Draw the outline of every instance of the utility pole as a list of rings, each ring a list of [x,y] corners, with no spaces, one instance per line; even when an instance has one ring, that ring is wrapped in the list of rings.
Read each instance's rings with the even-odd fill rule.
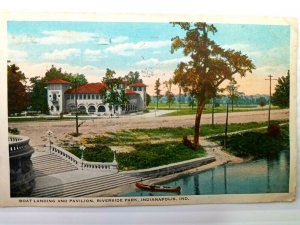
[[[268,75],[269,79],[265,79],[265,80],[269,80],[269,104],[268,119],[268,125],[270,125],[270,121],[271,107],[271,87],[272,83],[271,85],[272,80],[278,80],[276,79],[272,79],[273,76],[272,75]]]

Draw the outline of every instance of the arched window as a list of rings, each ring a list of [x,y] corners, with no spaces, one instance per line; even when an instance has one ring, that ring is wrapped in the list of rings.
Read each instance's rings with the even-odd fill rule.
[[[82,113],[86,113],[86,109],[85,106],[80,106],[78,109],[79,112]]]
[[[88,113],[92,114],[96,112],[96,110],[95,106],[89,106],[88,109]]]
[[[105,112],[106,110],[104,106],[102,105],[101,104],[98,108],[98,112]]]

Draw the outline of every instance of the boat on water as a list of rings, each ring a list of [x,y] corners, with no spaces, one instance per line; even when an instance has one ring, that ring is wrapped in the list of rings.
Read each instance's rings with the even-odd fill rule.
[[[157,185],[147,185],[143,184],[140,180],[139,182],[136,182],[136,187],[143,190],[153,191],[162,192],[181,192],[181,188],[180,186],[174,187],[163,186]]]

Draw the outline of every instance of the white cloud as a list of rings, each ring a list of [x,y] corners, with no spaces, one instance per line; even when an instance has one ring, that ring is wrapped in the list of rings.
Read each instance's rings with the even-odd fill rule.
[[[106,57],[105,54],[104,56],[101,50],[96,50],[86,49],[84,52],[84,59],[88,61],[97,61],[101,59]]]
[[[136,62],[136,65],[139,66],[154,66],[152,65],[159,66],[176,66],[178,63],[183,62],[188,62],[190,59],[190,57],[180,57],[182,58],[177,58],[165,60],[160,60],[155,58],[151,58],[149,59],[143,60]]]
[[[100,50],[96,50],[86,49],[84,52],[85,55],[99,55],[103,52]]]
[[[9,60],[14,63],[21,62],[21,61],[25,61],[28,57],[28,53],[24,51],[12,49],[9,49],[8,52],[8,60]]]
[[[18,65],[25,74],[26,77],[28,78],[36,76],[39,76],[43,77],[45,75],[46,71],[50,69],[53,64],[56,68],[61,68],[63,72],[84,74],[88,81],[89,82],[100,82],[102,78],[105,73],[105,69],[101,69],[101,68],[89,65],[83,66],[84,67],[81,66],[73,65],[65,63],[57,63],[49,61],[50,62],[38,63],[19,63]]]
[[[70,57],[75,56],[79,56],[81,51],[78,49],[74,48],[70,48],[70,49],[57,50],[57,49],[51,52],[47,52],[43,54],[43,58],[47,60],[65,60]]]
[[[252,49],[250,45],[245,43],[235,43],[237,44],[232,44],[220,46],[226,50],[227,49],[233,49],[237,51],[245,51],[250,50]]]
[[[169,40],[167,41],[151,41],[153,42],[148,41],[144,42],[142,41],[135,43],[126,43],[120,44],[106,48],[105,51],[120,55],[126,56],[130,56],[133,55],[136,50],[149,49],[155,49],[167,46],[170,46],[171,42]]]
[[[95,34],[87,32],[83,32],[64,30],[61,31],[59,30],[55,31],[45,31],[42,33],[48,36],[41,38],[39,38],[39,42],[42,44],[70,44],[74,43],[85,42],[93,40]]]
[[[149,58],[151,59],[142,60],[135,63],[137,66],[147,66],[155,64],[158,64],[159,60],[155,58]]]
[[[48,45],[72,44],[83,42],[94,41],[95,35],[94,33],[85,32],[81,32],[68,30],[56,30],[54,31],[44,31],[41,33],[45,36],[41,37],[36,37],[29,35],[8,35],[8,42],[14,44],[19,44],[34,43]]]
[[[8,43],[11,44],[18,44],[31,43],[35,43],[37,42],[35,37],[34,37],[30,35],[8,35]]]
[[[116,37],[111,39],[111,42],[114,43],[121,43],[127,41],[129,39],[128,36],[118,36]]]

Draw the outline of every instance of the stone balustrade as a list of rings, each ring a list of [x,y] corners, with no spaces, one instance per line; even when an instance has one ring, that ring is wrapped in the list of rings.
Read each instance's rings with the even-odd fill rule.
[[[98,162],[92,162],[86,161],[81,159],[64,149],[60,147],[53,145],[51,147],[51,153],[52,153],[68,161],[74,165],[79,169],[85,170],[108,171],[117,173],[118,171],[118,165],[116,161],[114,159],[114,161],[110,163]]]
[[[19,157],[29,155],[31,156],[32,152],[33,154],[33,149],[29,144],[30,139],[29,138],[25,136],[15,135],[9,135],[8,139],[9,145],[9,154],[10,158],[17,157]]]
[[[32,147],[29,144],[30,139],[26,136],[14,135],[9,135],[8,139],[9,145],[9,149],[10,171],[10,177],[11,197],[18,197],[29,196],[33,189],[35,185],[35,177],[33,167],[32,168],[31,156],[34,151]]]

